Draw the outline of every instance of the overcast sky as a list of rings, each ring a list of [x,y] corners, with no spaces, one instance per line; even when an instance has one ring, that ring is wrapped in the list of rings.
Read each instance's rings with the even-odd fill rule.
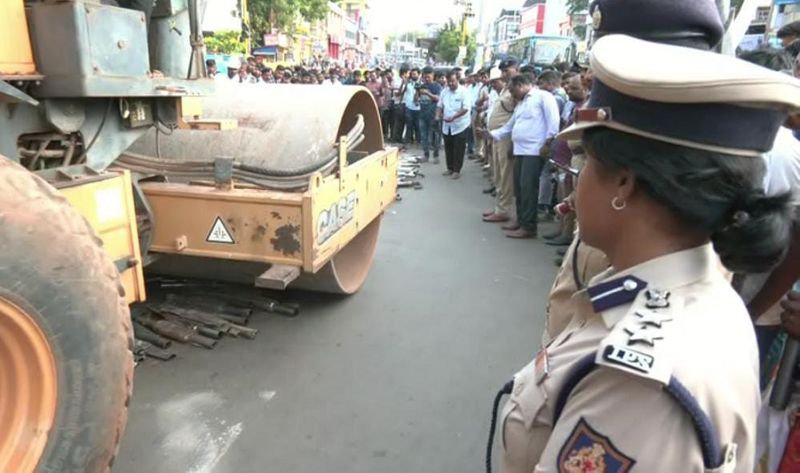
[[[412,31],[423,29],[426,23],[445,23],[449,17],[459,17],[464,7],[456,6],[454,0],[370,0],[372,29],[376,34],[385,35],[401,32]],[[484,23],[488,24],[495,18],[503,8],[519,8],[525,1],[521,0],[473,0],[473,9],[476,13],[475,26],[477,26],[477,16],[482,1],[484,2],[485,14]]]

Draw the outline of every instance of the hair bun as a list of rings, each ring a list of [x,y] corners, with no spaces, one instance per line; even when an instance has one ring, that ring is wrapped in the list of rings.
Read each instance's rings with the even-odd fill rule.
[[[788,194],[767,197],[761,192],[750,194],[740,202],[726,226],[712,234],[711,238],[716,251],[727,268],[738,273],[761,273],[769,271],[782,261],[788,248],[791,231],[791,219]]]

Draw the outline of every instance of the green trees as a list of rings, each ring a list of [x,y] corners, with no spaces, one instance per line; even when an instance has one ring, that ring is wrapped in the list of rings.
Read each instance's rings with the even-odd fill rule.
[[[251,39],[260,43],[262,35],[275,29],[285,32],[291,32],[294,22],[299,17],[309,22],[325,19],[328,9],[328,0],[248,0],[247,4],[250,17],[250,27]]]
[[[588,10],[589,4],[589,0],[567,0],[567,10],[570,15],[572,15]]]
[[[436,54],[439,60],[448,63],[452,63],[456,61],[461,43],[462,35],[461,30],[457,27],[455,23],[451,21],[440,30],[437,39]],[[468,38],[466,63],[470,63],[474,60],[477,47],[476,36],[474,32],[469,34]]]
[[[212,53],[227,54],[240,54],[246,52],[244,43],[240,41],[241,33],[238,31],[228,30],[230,31],[220,31],[213,34],[215,35],[205,37],[204,40],[207,50]]]

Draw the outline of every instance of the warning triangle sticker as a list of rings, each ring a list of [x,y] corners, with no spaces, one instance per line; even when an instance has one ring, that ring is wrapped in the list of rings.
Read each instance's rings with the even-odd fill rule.
[[[210,243],[235,244],[235,242],[231,235],[231,234],[220,217],[216,217],[213,225],[207,237],[206,241]]]

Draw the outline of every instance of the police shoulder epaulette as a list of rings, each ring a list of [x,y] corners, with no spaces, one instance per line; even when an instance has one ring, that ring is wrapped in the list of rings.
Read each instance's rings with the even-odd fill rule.
[[[671,295],[668,291],[651,288],[644,291],[644,295],[637,298],[626,315],[618,322],[602,343],[595,357],[595,364],[619,370],[641,377],[656,381],[663,385],[669,384],[673,371],[673,357],[671,352],[675,344],[674,330],[676,325],[674,318],[675,308],[681,305],[680,297]]]
[[[678,313],[683,305],[683,297],[671,296],[669,292],[651,288],[644,291],[644,297],[638,296],[627,314],[615,325],[611,332],[602,342],[597,353],[588,355],[576,363],[557,396],[554,410],[553,425],[557,423],[575,387],[599,365],[655,381],[661,385],[666,393],[686,412],[698,438],[706,471],[710,473],[727,473],[736,470],[736,444],[729,444],[723,448],[716,427],[689,390],[673,374],[674,351],[677,347],[678,325],[681,321]]]

